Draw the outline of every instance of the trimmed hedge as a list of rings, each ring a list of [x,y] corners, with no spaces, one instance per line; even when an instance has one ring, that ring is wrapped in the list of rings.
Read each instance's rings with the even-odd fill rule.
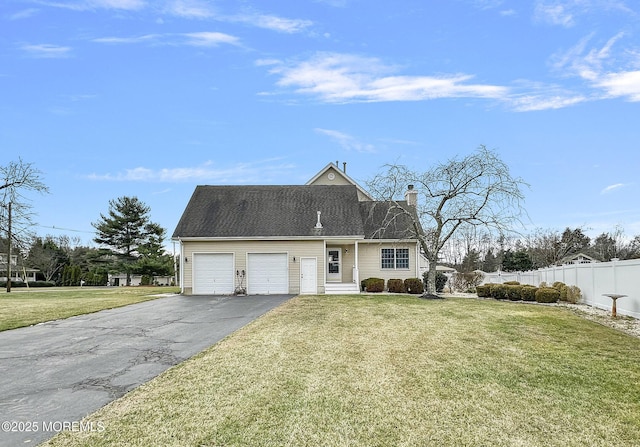
[[[531,302],[536,301],[535,295],[538,288],[534,286],[528,285],[524,285],[521,290],[522,300],[525,301]]]
[[[368,278],[364,280],[363,279],[362,284],[365,291],[371,293],[376,293],[383,292],[385,283],[384,279],[378,278]]]
[[[491,297],[496,298],[494,299],[502,300],[507,299],[507,286],[503,284],[493,284],[491,287]]]
[[[535,296],[535,300],[540,303],[555,303],[559,300],[560,296],[560,292],[556,288],[550,287],[541,287],[536,291]]]
[[[522,286],[518,284],[505,284],[505,290],[506,298],[510,300],[511,301],[518,301],[522,299]]]
[[[406,291],[404,283],[405,282],[401,279],[389,279],[387,282],[387,290],[392,293],[405,293]]]
[[[411,294],[422,294],[424,291],[424,286],[422,281],[418,278],[408,278],[404,280],[404,286],[407,292]]]
[[[476,290],[477,296],[483,298],[487,298],[491,297],[491,285],[489,282],[488,284],[476,286]]]
[[[56,285],[52,282],[42,281],[28,281],[28,287],[38,288],[47,287],[53,287]],[[11,285],[12,288],[27,288],[27,283],[20,281],[17,282],[12,280]],[[6,288],[6,281],[0,281],[0,288]]]

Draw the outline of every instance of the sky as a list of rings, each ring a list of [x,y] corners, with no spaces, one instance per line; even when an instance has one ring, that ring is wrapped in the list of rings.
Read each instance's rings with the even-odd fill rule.
[[[620,228],[630,237],[640,234],[640,4],[635,0],[397,0],[393,2],[354,0],[2,0],[0,12],[0,166],[19,158],[39,169],[50,194],[30,194],[38,235],[70,235],[91,246],[95,222],[108,211],[110,199],[133,195],[150,207],[150,218],[172,234],[196,185],[261,184],[304,184],[330,162],[347,163],[347,174],[362,185],[391,162],[426,171],[436,163],[470,154],[482,144],[495,151],[508,165],[512,176],[524,179],[528,229],[560,230],[580,227],[593,237]]]

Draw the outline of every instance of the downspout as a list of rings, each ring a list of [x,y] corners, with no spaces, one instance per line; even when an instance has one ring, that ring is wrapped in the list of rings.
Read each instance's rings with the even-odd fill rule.
[[[180,256],[180,288],[181,294],[185,295],[184,294],[184,249],[182,240],[179,237],[178,239],[180,246],[179,245]]]
[[[359,247],[359,243],[357,239],[355,242],[355,261],[354,276],[353,280],[358,286],[358,290],[360,290],[359,269],[359,253],[358,251]]]
[[[420,279],[424,279],[420,277],[420,246],[419,242],[416,242],[416,256],[415,263],[416,275],[415,277]]]

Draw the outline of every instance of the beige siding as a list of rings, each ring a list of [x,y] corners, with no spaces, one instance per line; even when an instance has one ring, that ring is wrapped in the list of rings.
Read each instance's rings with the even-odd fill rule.
[[[325,172],[314,181],[311,185],[354,185],[351,181],[344,177],[341,170],[334,166],[330,166]],[[359,201],[367,201],[372,200],[364,194],[359,188],[357,191]],[[334,179],[329,179],[329,174],[331,173],[334,175]]]
[[[390,279],[402,279],[420,277],[417,272],[416,257],[416,243],[400,243],[359,243],[358,247],[359,269],[359,276],[361,280],[373,277],[384,279],[386,281]],[[381,269],[381,252],[382,248],[409,248],[409,269]]]
[[[324,272],[325,258],[323,241],[271,241],[257,240],[255,241],[231,241],[209,242],[201,241],[195,242],[183,241],[183,289],[185,294],[191,294],[193,286],[192,258],[194,253],[234,253],[234,270],[240,271],[247,270],[247,253],[287,253],[289,269],[289,292],[296,294],[300,292],[300,257],[317,257],[317,281],[319,294],[324,292]],[[244,287],[248,286],[245,277]],[[184,262],[185,257],[188,261]]]

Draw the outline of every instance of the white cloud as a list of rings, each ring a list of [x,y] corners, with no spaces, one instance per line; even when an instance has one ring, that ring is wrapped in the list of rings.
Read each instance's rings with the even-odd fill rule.
[[[328,136],[339,144],[343,149],[350,151],[355,151],[361,153],[371,153],[375,152],[375,148],[373,145],[362,142],[350,135],[339,131],[319,128],[313,129],[318,133]]]
[[[626,186],[622,183],[615,183],[617,184],[613,184],[606,187],[601,191],[601,194],[606,194],[623,187]]]
[[[93,42],[113,44],[130,44],[150,42],[155,41],[161,38],[163,36],[160,34],[149,34],[145,35],[132,37],[109,37],[99,38],[93,39]]]
[[[604,98],[625,97],[631,101],[640,101],[640,73],[637,69],[629,70],[624,67],[637,67],[640,63],[640,55],[634,51],[630,51],[619,54],[614,51],[616,43],[627,35],[621,32],[610,38],[601,47],[587,48],[594,36],[590,35],[582,39],[573,47],[564,53],[554,56],[554,68],[559,71],[579,77],[588,82],[590,86],[603,92]]]
[[[223,44],[237,45],[240,41],[237,37],[227,34],[216,32],[196,32],[194,33],[170,34],[149,34],[141,36],[127,37],[106,37],[93,39],[94,42],[112,44],[130,44],[149,43],[171,45],[184,45],[204,47],[214,47]]]
[[[197,32],[195,33],[188,33],[183,35],[187,38],[186,44],[194,46],[204,46],[209,47],[216,46],[220,44],[238,44],[238,38],[227,34],[216,32]]]
[[[198,19],[206,19],[216,17],[216,12],[209,3],[198,0],[175,0],[168,3],[165,8],[165,12],[171,15],[187,18]]]
[[[325,102],[373,102],[396,101],[415,101],[442,98],[504,98],[508,93],[508,88],[500,86],[470,83],[472,75],[456,74],[433,76],[391,76],[398,68],[384,65],[379,59],[336,53],[319,53],[308,60],[288,65],[280,65],[273,68],[270,72],[280,77],[276,84],[282,87],[293,87],[297,93],[312,95]]]
[[[29,18],[33,16],[39,12],[39,10],[34,8],[29,8],[17,12],[9,16],[10,21],[11,20],[17,20]]]
[[[87,176],[90,180],[101,181],[134,182],[157,182],[170,183],[193,182],[204,182],[226,184],[260,183],[269,178],[279,178],[283,175],[289,175],[295,166],[287,163],[283,163],[276,159],[270,159],[251,163],[242,163],[227,167],[216,167],[212,161],[208,161],[200,166],[190,167],[178,167],[154,169],[145,167],[138,167],[122,171],[124,172],[99,174],[94,173]]]
[[[35,45],[27,44],[21,46],[21,49],[26,52],[29,56],[37,58],[65,58],[70,57],[71,47],[60,46],[49,44],[37,44]]]
[[[301,32],[307,29],[313,24],[311,21],[302,19],[290,19],[272,15],[256,14],[252,14],[250,15],[244,15],[236,16],[233,20],[240,22],[247,23],[257,27],[284,33],[292,34]]]
[[[554,25],[559,25],[565,27],[572,27],[575,23],[574,16],[563,2],[555,1],[551,2],[547,1],[537,1],[534,12],[534,18],[539,21]]]
[[[623,72],[606,74],[602,76],[593,84],[605,90],[608,96],[613,97],[626,97],[631,101],[636,102],[640,101],[640,71],[631,71],[627,72]]]
[[[98,9],[134,10],[139,10],[144,8],[148,3],[144,0],[88,0],[66,1],[53,1],[43,0],[38,3],[47,6],[68,9],[78,11],[82,11]]]

